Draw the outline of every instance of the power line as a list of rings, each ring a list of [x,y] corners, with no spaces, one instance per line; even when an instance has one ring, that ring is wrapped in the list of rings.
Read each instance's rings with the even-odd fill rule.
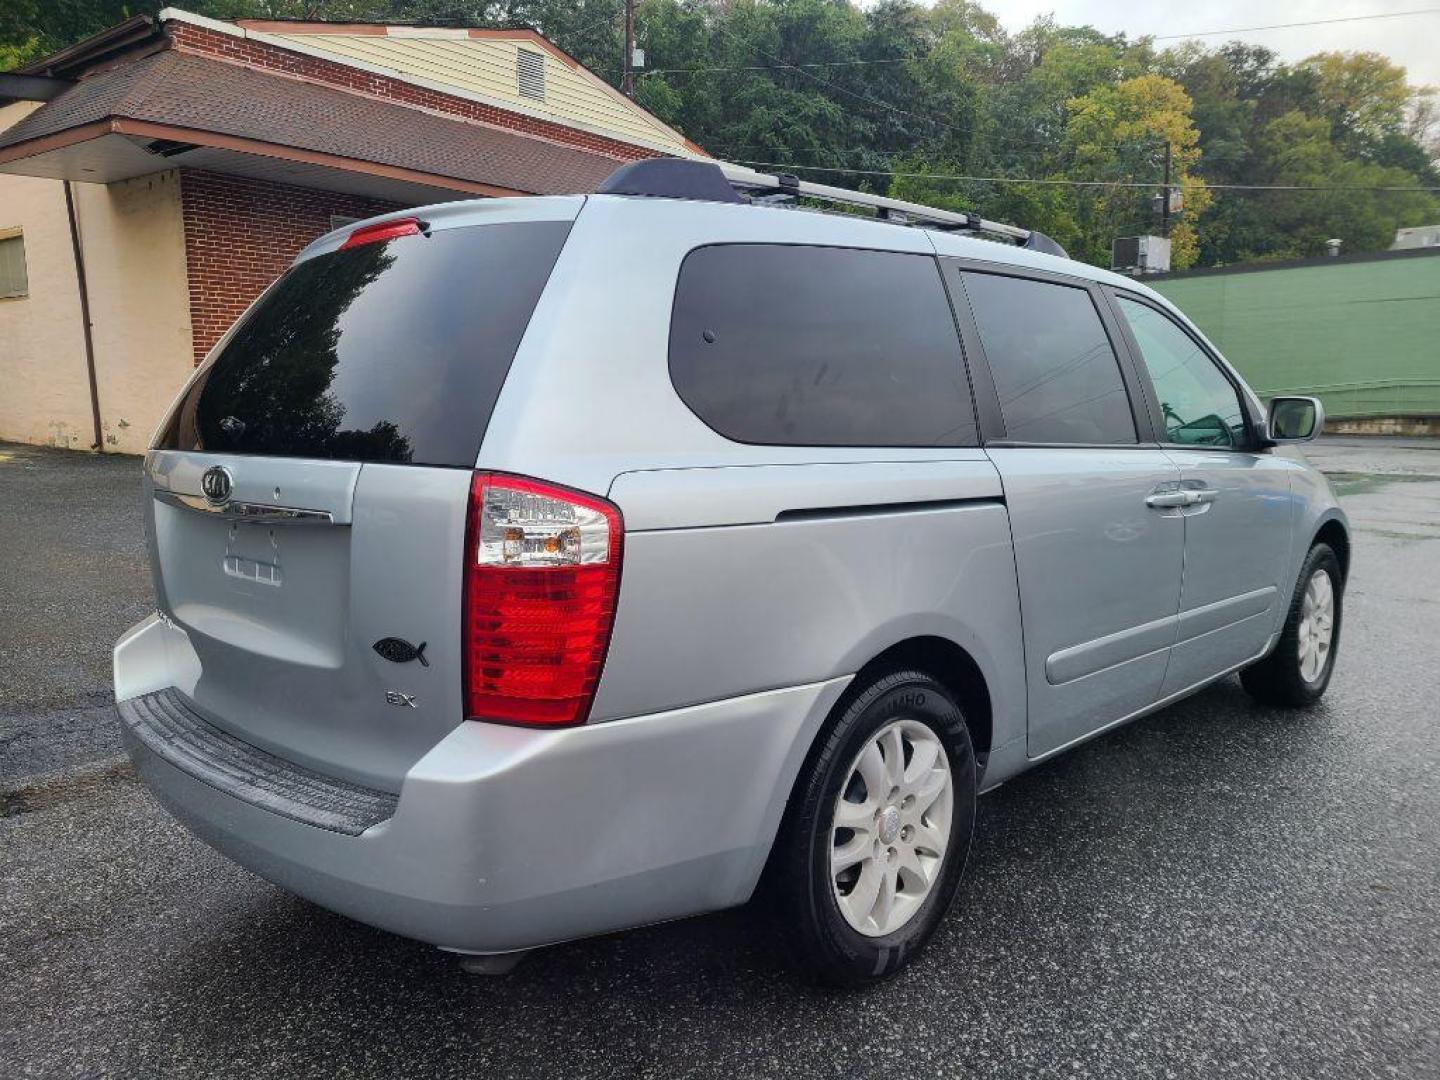
[[[778,148],[768,144],[726,144],[708,147],[714,152],[724,155],[759,150],[769,153],[819,155],[864,154],[882,158],[888,162],[911,155],[905,151],[885,151],[875,146],[841,147],[796,147]],[[1030,138],[1002,133],[987,132],[983,130],[954,128],[957,132],[977,138],[985,150],[1000,146],[1054,151],[1060,144],[1060,139],[1040,136]],[[1122,150],[1145,149],[1144,144],[1132,141],[1118,143],[1086,142],[1086,148]],[[1043,157],[1043,152],[1037,152],[1034,156]]]
[[[603,15],[597,19],[586,22],[580,29],[572,29],[567,32],[570,36],[578,37],[589,33],[607,23],[612,23],[623,15],[623,5],[615,10]]]
[[[713,26],[723,34],[744,45],[779,67],[792,70],[818,84],[893,113],[926,121],[963,135],[971,134],[944,122],[934,117],[908,111],[880,100],[847,89],[793,65],[787,63],[761,49],[752,42],[746,40],[731,32],[721,21],[717,21]]]
[[[1393,12],[1309,20],[1223,30],[1203,31],[1162,35],[1150,35],[1151,39],[1156,41],[1257,32],[1272,30],[1405,17],[1440,14],[1440,8],[1428,8],[1399,12]]]
[[[687,68],[664,68],[647,70],[644,75],[682,73],[699,73],[741,71],[763,71],[778,70],[774,65],[746,65],[742,66],[711,66]],[[782,68],[796,69],[818,67],[844,67],[902,63],[924,60],[924,57],[899,57],[894,58],[867,60],[820,62],[815,62],[793,65],[782,65]]]
[[[818,172],[925,179],[993,183],[1028,184],[1055,186],[1132,188],[1157,188],[1162,186],[1155,182],[1003,177],[857,169],[739,160],[734,163],[772,170],[804,170]],[[1368,185],[1311,185],[1207,183],[1207,188],[1213,190],[1322,192],[1327,191],[1440,193],[1437,186]]]
[[[1258,32],[1272,30],[1427,15],[1440,15],[1440,8],[1427,8],[1400,12],[1377,13],[1220,30],[1202,31],[1161,35],[1148,35],[1151,40],[1157,41]],[[769,56],[774,63],[767,65],[709,66],[687,68],[663,68],[647,70],[643,75],[790,70],[800,71],[807,68],[851,67],[923,61],[925,57],[912,56],[869,60],[818,62],[789,64]],[[755,48],[762,56],[768,55]]]

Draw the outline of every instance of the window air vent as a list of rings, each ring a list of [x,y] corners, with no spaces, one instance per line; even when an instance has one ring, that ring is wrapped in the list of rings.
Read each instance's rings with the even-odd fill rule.
[[[150,153],[167,158],[177,156],[199,148],[196,144],[164,139],[157,139],[146,144],[144,148]]]
[[[520,96],[540,101],[545,101],[545,59],[544,54],[521,48],[517,50],[517,83]]]

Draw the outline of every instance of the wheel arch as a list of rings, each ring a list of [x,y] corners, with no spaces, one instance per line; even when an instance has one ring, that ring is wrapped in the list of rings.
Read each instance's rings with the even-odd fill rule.
[[[1350,568],[1351,546],[1349,532],[1344,521],[1337,515],[1328,517],[1319,524],[1306,551],[1318,543],[1325,543],[1334,551],[1340,564],[1343,579],[1348,580]]]
[[[993,706],[990,691],[983,672],[976,660],[962,646],[947,638],[931,635],[907,638],[888,647],[862,666],[851,683],[852,691],[856,692],[887,671],[911,668],[923,672],[936,680],[954,697],[964,716],[979,770],[982,774],[993,744]],[[832,712],[832,716],[839,714],[847,703],[851,692],[847,692]]]
[[[884,648],[861,665],[847,686],[809,736],[801,762],[792,776],[767,846],[765,861],[756,883],[773,878],[775,851],[779,837],[793,811],[796,791],[807,774],[827,732],[854,699],[877,678],[889,671],[912,669],[934,678],[955,698],[963,714],[975,757],[977,788],[981,783],[993,744],[994,706],[991,690],[980,665],[968,650],[949,638],[933,634],[919,634],[896,642]]]

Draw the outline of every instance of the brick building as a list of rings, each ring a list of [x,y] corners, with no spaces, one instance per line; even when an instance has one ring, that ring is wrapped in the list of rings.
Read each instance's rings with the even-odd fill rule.
[[[0,438],[71,447],[140,452],[187,375],[230,324],[311,239],[350,220],[401,207],[454,199],[587,192],[622,163],[652,155],[705,156],[701,150],[533,31],[425,28],[243,20],[226,23],[167,8],[155,17],[137,17],[0,79]]]

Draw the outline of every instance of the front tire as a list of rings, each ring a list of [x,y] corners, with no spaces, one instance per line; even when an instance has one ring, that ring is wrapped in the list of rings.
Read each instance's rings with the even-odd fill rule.
[[[1328,544],[1314,544],[1303,563],[1282,633],[1273,651],[1264,659],[1241,672],[1241,683],[1250,695],[1263,704],[1294,708],[1311,706],[1324,694],[1332,675],[1340,637],[1344,580],[1339,561]]]
[[[928,941],[951,904],[968,855],[973,828],[977,778],[972,746],[962,712],[944,687],[922,672],[907,670],[881,676],[850,697],[836,720],[822,735],[796,785],[771,865],[781,927],[805,968],[825,983],[859,987],[894,975]]]

